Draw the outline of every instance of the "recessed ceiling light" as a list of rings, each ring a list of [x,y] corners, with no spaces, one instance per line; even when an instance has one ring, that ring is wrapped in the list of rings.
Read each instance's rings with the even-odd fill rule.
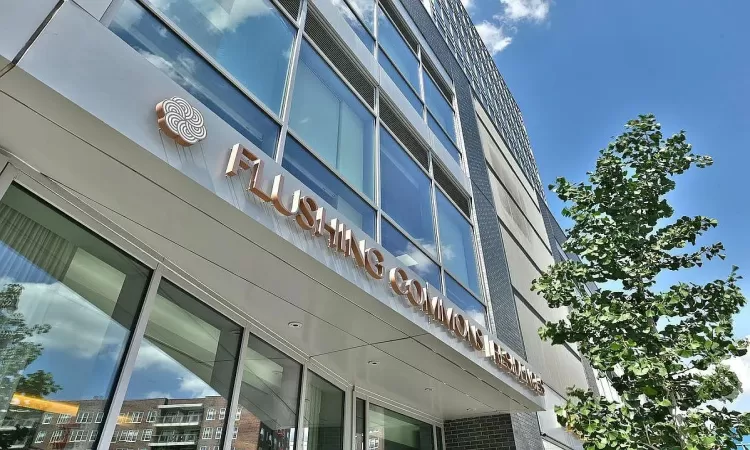
[[[433,389],[429,387],[426,387],[424,390],[429,392],[433,391]]]
[[[291,328],[300,328],[302,327],[302,323],[301,322],[293,321],[291,322],[289,322],[288,325]]]
[[[379,361],[373,360],[369,361],[368,360],[368,364],[374,366],[378,365],[379,363]]]
[[[466,411],[474,411],[474,408],[467,408]]]

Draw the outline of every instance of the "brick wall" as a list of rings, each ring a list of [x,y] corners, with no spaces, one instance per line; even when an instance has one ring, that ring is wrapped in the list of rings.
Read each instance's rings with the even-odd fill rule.
[[[508,413],[498,415],[486,416],[446,421],[444,425],[446,450],[517,450],[511,417]]]

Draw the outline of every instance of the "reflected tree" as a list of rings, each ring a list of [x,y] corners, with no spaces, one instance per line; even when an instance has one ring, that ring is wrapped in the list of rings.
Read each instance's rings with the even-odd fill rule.
[[[18,393],[32,397],[41,398],[58,391],[62,388],[55,383],[52,374],[41,370],[25,375],[24,370],[41,355],[43,349],[42,345],[30,339],[34,336],[47,333],[50,329],[49,325],[45,324],[29,326],[23,314],[17,311],[20,298],[24,287],[18,283],[6,284],[0,294],[0,411],[9,408],[5,414],[0,413],[0,422],[6,424],[10,418],[5,415],[12,412],[13,394]],[[15,426],[15,430],[0,432],[0,449],[7,449],[16,442],[26,439],[31,429],[22,427],[18,424],[8,424]]]

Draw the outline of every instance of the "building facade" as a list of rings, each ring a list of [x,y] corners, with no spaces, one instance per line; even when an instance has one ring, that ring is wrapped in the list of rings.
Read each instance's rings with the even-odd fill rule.
[[[574,348],[541,342],[536,331],[544,322],[564,317],[529,288],[547,265],[567,257],[560,247],[565,237],[547,207],[520,111],[459,0],[41,0],[0,4],[0,448],[133,450],[378,449],[576,449],[581,445],[556,423],[553,408],[564,400],[566,387],[601,386]]]

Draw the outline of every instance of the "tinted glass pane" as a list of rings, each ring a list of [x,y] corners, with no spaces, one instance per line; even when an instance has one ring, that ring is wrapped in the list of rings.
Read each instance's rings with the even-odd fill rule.
[[[191,0],[167,1],[149,0],[158,9],[205,51],[270,108],[278,113],[281,107],[292,45],[295,32],[293,27],[269,0]]]
[[[126,0],[110,27],[116,34],[200,101],[266,153],[272,156],[278,140],[279,127],[241,92],[229,82],[165,26],[142,7],[131,0]]]
[[[360,228],[371,237],[375,236],[375,212],[373,208],[291,137],[286,142],[282,166],[286,169],[312,190],[317,195],[339,211],[353,224]]]
[[[381,221],[381,239],[383,247],[397,258],[403,265],[408,267],[419,275],[431,285],[439,289],[441,285],[439,267],[423,252],[394,227],[385,220]]]
[[[378,41],[393,62],[395,66],[399,68],[404,75],[406,79],[415,89],[419,90],[419,64],[416,56],[404,40],[390,20],[380,7],[378,10]]]
[[[454,143],[448,137],[442,129],[438,124],[430,112],[428,112],[428,123],[429,127],[433,132],[445,148],[456,161],[460,163],[460,153],[458,149]]]
[[[434,237],[431,195],[431,186],[429,178],[385,129],[381,128],[380,138],[381,156],[381,185],[382,195],[381,202],[383,210],[392,218],[419,243],[435,254],[435,241]]]
[[[147,285],[149,270],[19,188],[11,185],[0,204],[0,350],[0,445],[16,449],[93,447],[100,431],[115,379]]]
[[[380,64],[391,79],[405,96],[409,102],[422,118],[423,110],[422,103],[417,94],[409,85],[393,65],[387,56],[383,54],[378,59]]]
[[[442,428],[440,427],[436,427],[437,435],[437,450],[444,450],[443,440],[443,436]]]
[[[359,15],[365,25],[369,30],[374,31],[374,14],[375,2],[372,0],[349,0],[349,3],[354,11]],[[344,0],[337,0],[342,1]]]
[[[481,325],[486,326],[486,310],[483,304],[479,301],[460,285],[450,276],[446,275],[446,296],[460,308],[466,312],[469,317]]]
[[[349,4],[344,0],[326,0],[338,9],[340,13],[367,48],[372,54],[374,47],[374,39],[364,26],[360,19],[353,11]]]
[[[454,276],[468,286],[475,293],[479,294],[478,280],[474,250],[472,229],[469,223],[441,192],[437,190],[437,206],[441,253],[443,265]]]
[[[161,425],[152,431],[150,443],[165,446],[196,446],[200,440],[201,445],[221,446],[226,419],[221,420],[208,412],[227,408],[238,356],[241,328],[193,297],[166,281],[161,281],[147,324],[143,341],[139,349],[132,375],[119,416],[128,418],[143,410],[157,410],[156,423]],[[142,440],[143,425],[130,420],[120,420],[115,431],[118,441]]]
[[[301,50],[299,66],[296,77],[290,117],[290,127],[320,156],[339,171],[350,183],[371,198],[373,193],[374,165],[374,117],[307,42],[303,42]]]
[[[420,421],[375,405],[371,404],[369,410],[368,429],[370,438],[369,449],[399,450],[433,450],[434,446],[432,429],[432,425]]]
[[[312,372],[308,372],[307,391],[305,403],[304,424],[304,433],[303,438],[305,450],[336,450],[343,449],[344,392],[334,386]]]
[[[233,445],[241,449],[280,450],[294,449],[294,444],[301,373],[301,365],[251,334],[242,368],[242,381],[239,399],[239,412],[235,422],[236,431],[234,437]],[[257,447],[248,447],[242,444],[249,442],[259,442]]]
[[[443,128],[452,141],[456,141],[456,136],[454,120],[454,113],[448,101],[438,89],[428,74],[424,71],[423,75],[425,94],[425,100],[428,107],[435,119]]]

